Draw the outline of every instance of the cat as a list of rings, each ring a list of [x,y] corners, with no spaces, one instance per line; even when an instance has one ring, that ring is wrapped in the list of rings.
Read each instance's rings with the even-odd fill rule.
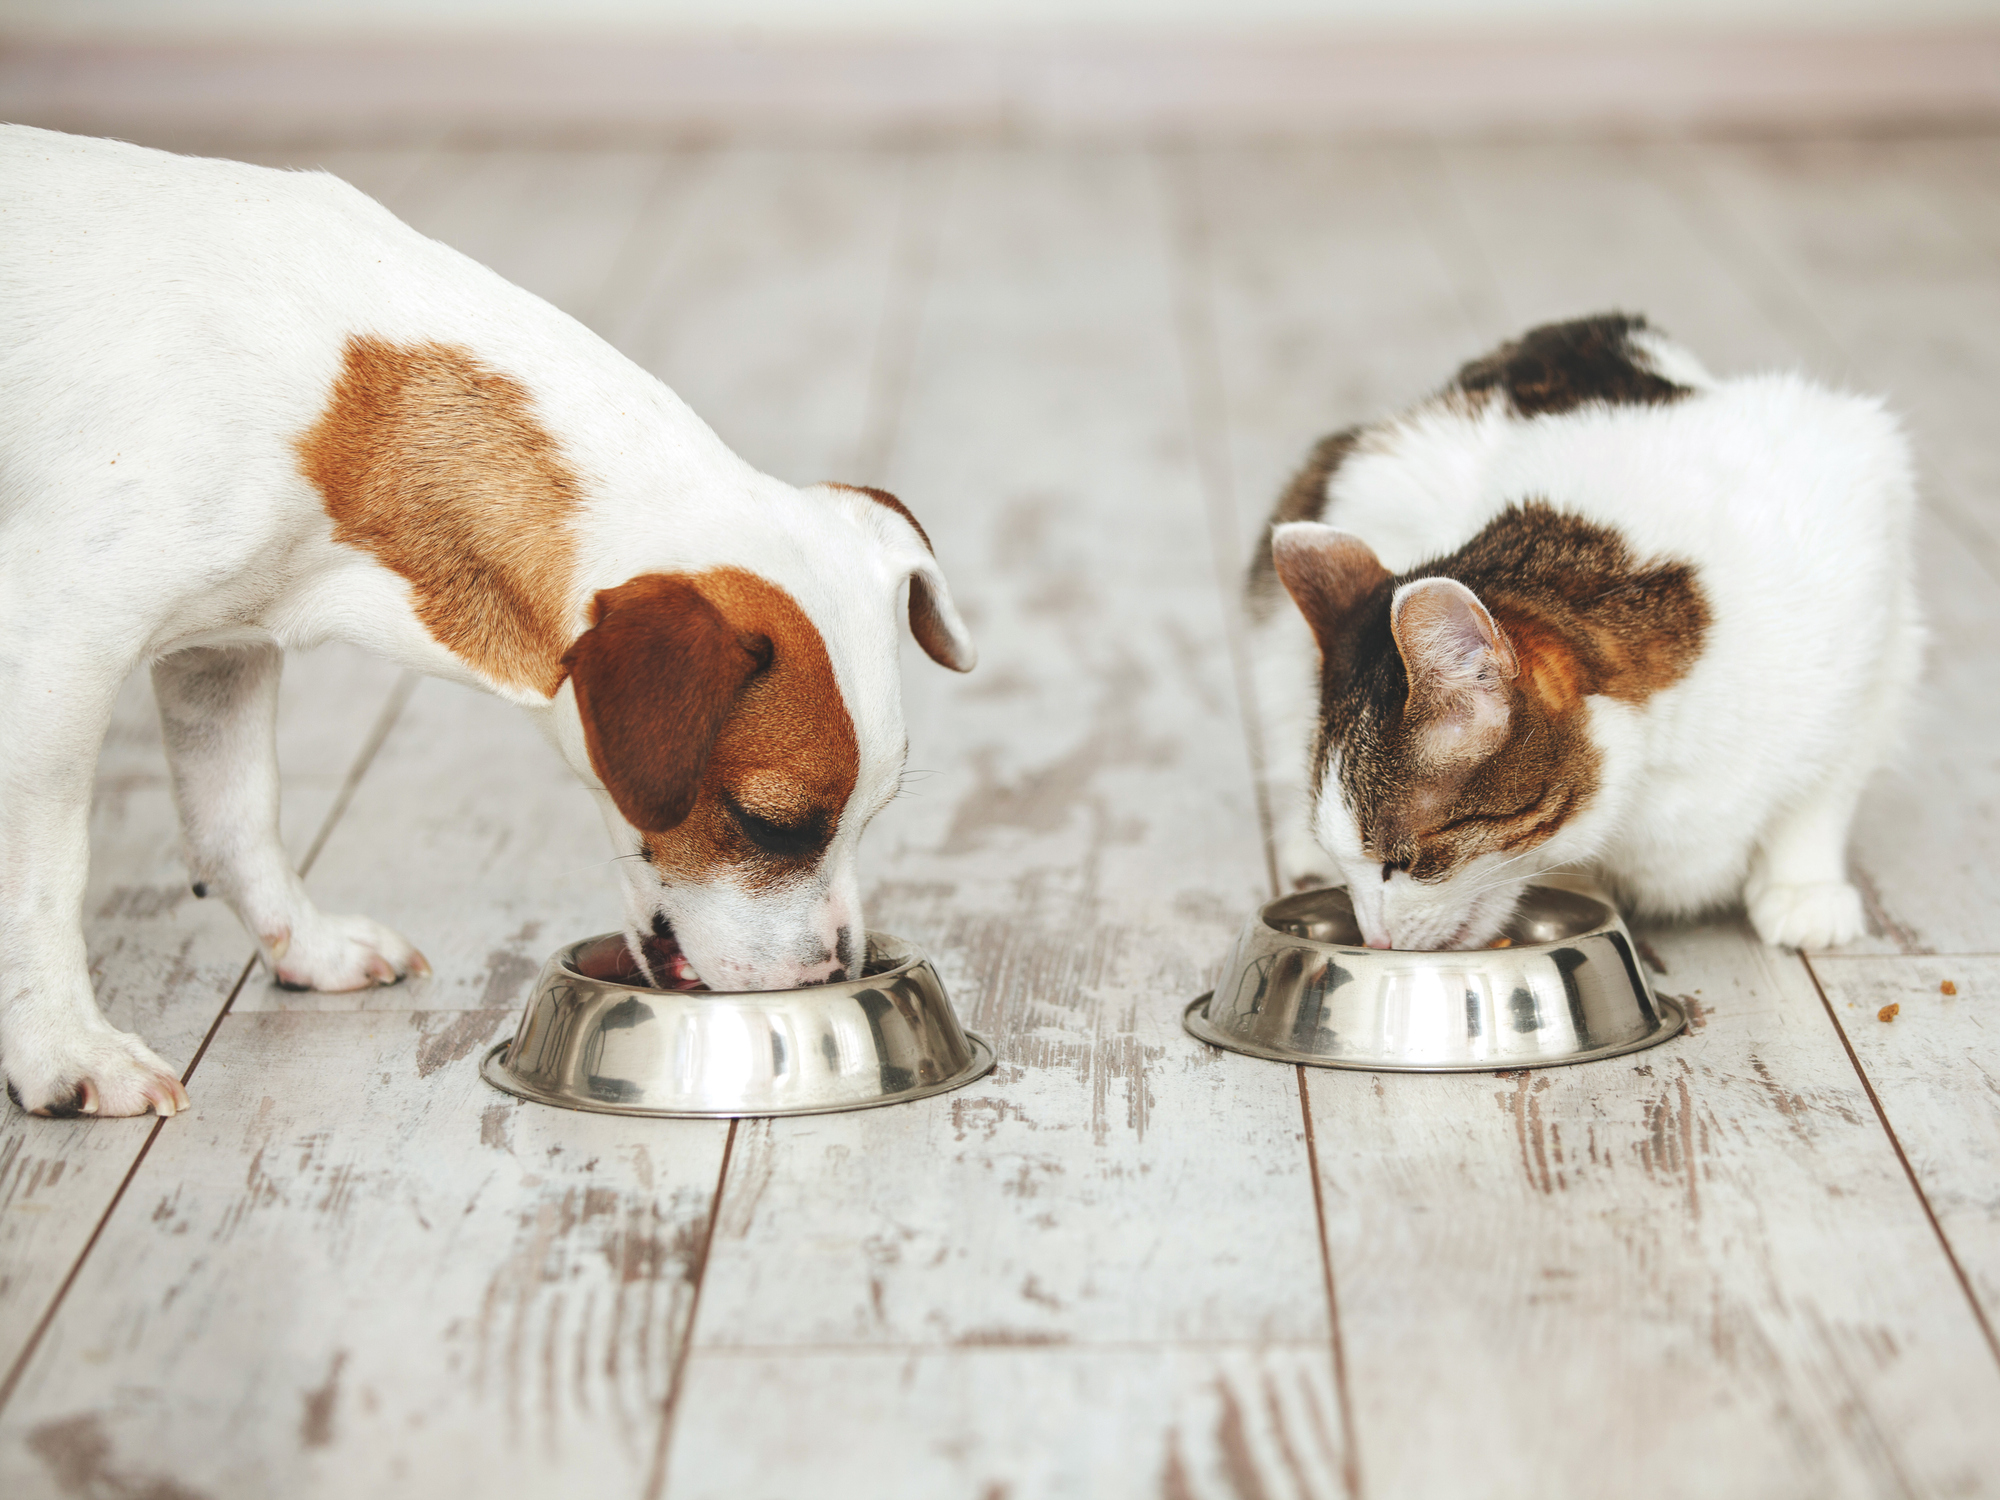
[[[1907,440],[1879,400],[1833,392],[1791,373],[1718,380],[1639,316],[1608,314],[1538,327],[1463,367],[1443,390],[1405,413],[1325,437],[1278,502],[1247,590],[1279,874],[1287,888],[1345,883],[1371,947],[1479,948],[1500,935],[1527,881],[1556,868],[1593,870],[1628,907],[1651,916],[1693,915],[1740,899],[1763,941],[1802,949],[1839,945],[1863,934],[1865,907],[1844,866],[1848,832],[1864,782],[1894,749],[1921,663],[1923,637],[1910,561],[1915,494]]]

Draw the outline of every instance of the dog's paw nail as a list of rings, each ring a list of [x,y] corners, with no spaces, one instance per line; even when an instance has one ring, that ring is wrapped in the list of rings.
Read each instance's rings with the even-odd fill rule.
[[[274,964],[285,957],[291,945],[291,936],[288,929],[269,936],[265,940]]]
[[[99,1110],[99,1101],[96,1087],[90,1079],[86,1078],[80,1083],[80,1097],[79,1112],[86,1115],[96,1115]]]
[[[425,978],[431,977],[433,973],[432,967],[421,952],[412,949],[409,960],[409,972],[412,977]]]

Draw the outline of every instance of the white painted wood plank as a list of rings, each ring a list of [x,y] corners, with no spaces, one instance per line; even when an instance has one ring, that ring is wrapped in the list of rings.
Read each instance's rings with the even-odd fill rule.
[[[717,1429],[717,1442],[678,1447],[665,1491],[674,1500],[742,1500],[749,1496],[812,1496],[819,1500],[931,1500],[940,1496],[1050,1500],[1332,1500],[1345,1489],[1337,1398],[1324,1345],[1259,1345],[939,1350],[798,1350],[777,1354],[697,1353],[692,1357],[682,1420],[688,1428]],[[811,1419],[759,1423],[752,1438],[739,1414],[754,1410],[811,1415]]]
[[[1238,578],[1261,539],[1271,508],[1320,436],[1400,410],[1440,386],[1484,337],[1434,245],[1422,235],[1398,166],[1406,152],[1343,146],[1300,145],[1261,148],[1211,147],[1174,155],[1169,163],[1193,274],[1201,279],[1213,328],[1240,558],[1230,565]]]
[[[100,1006],[113,1025],[140,1033],[169,1062],[186,1065],[255,949],[225,904],[195,900],[189,891],[150,682],[144,668],[129,680],[119,698],[100,759],[92,819],[92,865],[84,905],[85,935]],[[152,1130],[150,1121],[41,1121],[0,1100],[0,1381],[4,1379]],[[302,857],[332,805],[395,680],[395,670],[345,648],[328,648],[293,658],[282,681],[280,711],[281,817],[289,848]],[[197,1086],[191,1090],[197,1109],[215,1103]]]
[[[1223,1059],[1185,1038],[1179,1020],[1262,885],[1262,868],[1203,515],[1178,421],[1163,210],[1150,162],[1133,152],[972,150],[959,165],[892,479],[930,531],[983,647],[978,672],[951,680],[919,657],[905,669],[915,766],[932,773],[880,820],[866,851],[870,925],[915,938],[938,958],[967,1022],[996,1043],[999,1071],[964,1092],[903,1109],[774,1124],[740,1137],[698,1336],[704,1345],[1296,1337],[1324,1329],[1324,1310],[1299,1303],[1319,1264],[1291,1075]],[[1229,1149],[1215,1149],[1216,1121],[1229,1120]]]
[[[1688,1494],[1758,1498],[1988,1493],[2000,1468],[2000,1369],[1802,966],[1732,929],[1651,934],[1670,971],[1660,986],[1697,1002],[1700,1030],[1638,1057],[1533,1074],[1415,1077],[1312,1073],[1309,1080],[1365,1494],[1394,1496]]]
[[[602,332],[603,295],[637,231],[647,231],[649,244],[658,244],[661,226],[652,217],[661,207],[675,207],[694,175],[690,153],[652,150],[511,148],[437,151],[418,180],[405,184],[384,202],[420,232],[443,241]]]
[[[1909,1164],[1985,1313],[1989,1330],[2000,1326],[2000,958],[1988,954],[1896,959],[1816,956],[1812,966],[1845,1037],[1863,1066]],[[1881,1012],[1892,1005],[1896,1012],[1885,1022]]]
[[[1644,169],[1646,158],[1625,144],[1574,143],[1546,145],[1454,145],[1442,148],[1429,164],[1457,206],[1470,249],[1491,274],[1499,322],[1481,333],[1492,339],[1510,337],[1535,324],[1612,310],[1643,313],[1723,376],[1804,365],[1823,377],[1845,374],[1845,360],[1808,319],[1759,297],[1758,283],[1705,240],[1672,191]]]
[[[791,483],[877,481],[853,469],[865,430],[874,354],[899,262],[896,251],[907,196],[922,180],[901,153],[830,146],[803,150],[734,145],[715,154],[700,185],[699,222],[661,248],[649,280],[635,275],[633,298],[604,325],[620,348],[665,381],[747,461]]]
[[[1992,750],[2000,731],[2000,592],[1990,571],[1934,513],[1918,526],[1918,567],[1930,644],[1909,733],[1891,768],[1874,779],[1858,813],[1851,856],[1879,932],[1874,940],[1842,951],[1977,952],[1993,947],[1996,904],[2000,904],[2000,764]]]
[[[483,1043],[512,1018],[499,1012],[230,1016],[196,1075],[207,1097],[241,1102],[199,1110],[160,1136],[49,1330],[0,1426],[0,1491],[21,1496],[62,1491],[65,1475],[85,1475],[85,1492],[259,1495],[639,1493],[647,1477],[704,1238],[725,1131],[706,1122],[642,1121],[548,1110],[499,1096],[475,1072]]]

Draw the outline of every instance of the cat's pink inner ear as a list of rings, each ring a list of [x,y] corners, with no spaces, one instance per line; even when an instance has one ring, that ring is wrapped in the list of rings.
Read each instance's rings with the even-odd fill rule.
[[[1432,578],[1408,583],[1398,590],[1391,604],[1391,630],[1409,679],[1408,710],[1419,725],[1427,758],[1449,763],[1491,754],[1504,741],[1511,713],[1509,684],[1519,673],[1518,659],[1504,632],[1472,591],[1454,579]]]
[[[1319,523],[1297,522],[1278,526],[1273,533],[1272,550],[1276,573],[1312,628],[1323,654],[1329,654],[1351,630],[1351,616],[1390,575],[1367,543],[1355,535]]]

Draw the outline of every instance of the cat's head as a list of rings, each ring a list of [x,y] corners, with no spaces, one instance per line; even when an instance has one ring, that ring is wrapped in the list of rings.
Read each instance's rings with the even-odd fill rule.
[[[1313,833],[1344,874],[1365,939],[1373,946],[1413,949],[1478,948],[1499,935],[1529,878],[1564,860],[1570,840],[1560,837],[1596,791],[1600,756],[1590,737],[1573,659],[1534,616],[1485,599],[1450,576],[1391,575],[1365,541],[1316,522],[1277,527],[1272,546],[1278,575],[1314,631],[1322,658],[1320,727],[1310,767]]]

